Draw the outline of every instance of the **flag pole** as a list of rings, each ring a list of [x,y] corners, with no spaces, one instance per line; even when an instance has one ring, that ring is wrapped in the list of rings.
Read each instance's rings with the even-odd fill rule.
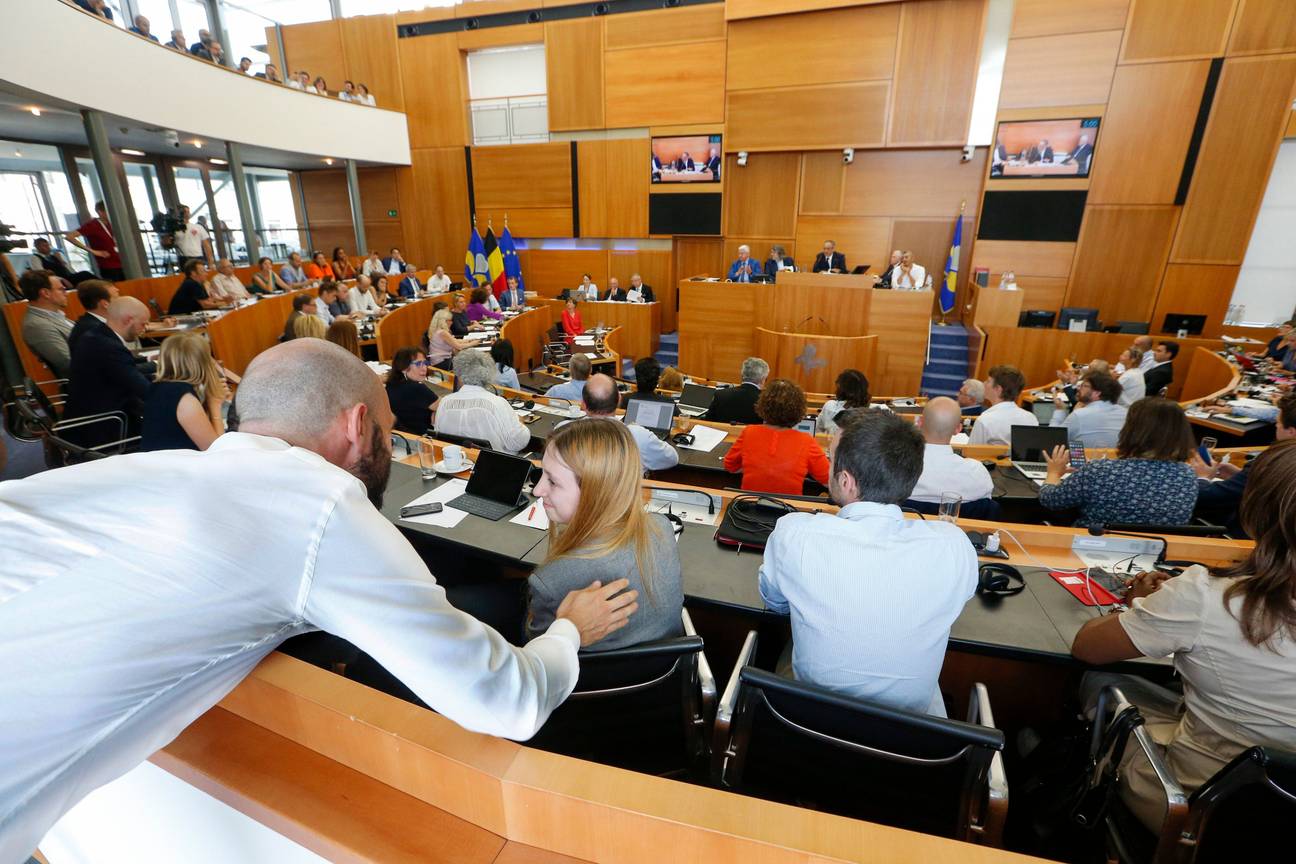
[[[960,212],[956,222],[956,229],[960,225],[964,215],[966,207],[966,199],[963,199],[960,204]],[[948,326],[946,319],[947,313],[942,302],[938,326]],[[961,247],[960,249],[960,258],[961,256]],[[957,279],[957,271],[956,273],[956,281]],[[951,247],[952,250],[952,242]]]

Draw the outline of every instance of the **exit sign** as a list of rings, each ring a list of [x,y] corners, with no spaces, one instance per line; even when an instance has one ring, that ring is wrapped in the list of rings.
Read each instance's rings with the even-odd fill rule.
[[[388,209],[388,216],[392,218],[396,217],[398,212],[396,209]]]

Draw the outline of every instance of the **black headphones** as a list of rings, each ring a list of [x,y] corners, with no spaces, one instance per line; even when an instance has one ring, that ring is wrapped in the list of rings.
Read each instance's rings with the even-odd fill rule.
[[[1003,597],[1014,596],[1021,593],[1025,588],[1024,578],[1016,567],[1007,564],[982,562],[979,566],[977,593],[984,596],[995,597]]]

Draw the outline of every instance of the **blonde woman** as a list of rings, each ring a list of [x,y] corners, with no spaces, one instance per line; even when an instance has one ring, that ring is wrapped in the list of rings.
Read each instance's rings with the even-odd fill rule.
[[[327,334],[327,326],[322,319],[315,315],[301,315],[293,324],[293,338],[309,337],[325,339]]]
[[[230,397],[221,373],[211,353],[210,345],[204,336],[190,333],[169,337],[162,344],[158,360],[158,372],[144,404],[141,440],[141,451],[181,449],[206,450],[224,431],[222,404]]]
[[[428,332],[429,348],[427,354],[427,361],[431,365],[444,370],[450,370],[454,354],[471,346],[470,342],[456,338],[451,332],[452,312],[447,308],[441,308],[434,312]]]
[[[379,293],[375,288],[369,276],[361,275],[356,278],[356,283],[348,290],[348,304],[353,313],[371,314],[381,316],[387,314],[388,310],[384,308],[386,301],[386,292]]]
[[[594,418],[567,423],[549,436],[542,461],[543,474],[535,490],[551,523],[547,558],[529,577],[528,637],[540,636],[552,622],[560,603],[570,590],[627,578],[630,588],[639,592],[639,602],[626,608],[636,610],[625,626],[585,650],[606,651],[645,642],[682,635],[681,612],[683,604],[680,560],[671,522],[661,515],[646,513],[641,500],[642,465],[636,443],[623,424],[614,420]]]

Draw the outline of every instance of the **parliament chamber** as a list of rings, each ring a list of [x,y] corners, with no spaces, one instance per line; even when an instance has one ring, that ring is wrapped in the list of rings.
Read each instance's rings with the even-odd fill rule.
[[[35,0],[11,9],[16,32],[53,34],[96,67],[97,85],[34,39],[0,60],[0,300],[0,549],[0,862],[601,862],[1188,862],[1285,860],[1284,821],[1296,815],[1296,394],[1296,269],[1290,258],[1296,150],[1296,7],[1286,0],[607,0],[280,0],[255,9],[227,1]]]

